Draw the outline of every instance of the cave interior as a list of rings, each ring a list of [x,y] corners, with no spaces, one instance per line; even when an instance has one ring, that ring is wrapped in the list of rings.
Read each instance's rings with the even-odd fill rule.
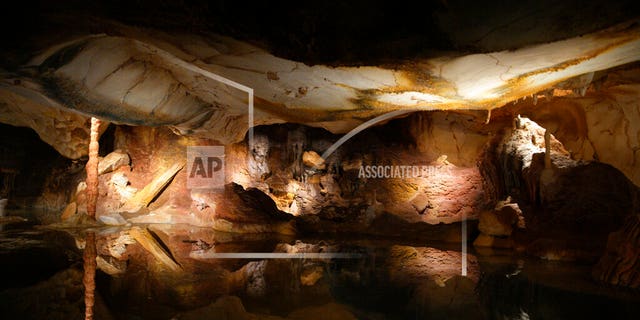
[[[0,253],[3,269],[0,290],[0,313],[4,319],[537,319],[595,318],[636,319],[640,313],[640,61],[640,14],[633,1],[490,1],[432,0],[416,5],[388,1],[239,3],[232,1],[51,1],[27,0],[2,13],[0,64]]]

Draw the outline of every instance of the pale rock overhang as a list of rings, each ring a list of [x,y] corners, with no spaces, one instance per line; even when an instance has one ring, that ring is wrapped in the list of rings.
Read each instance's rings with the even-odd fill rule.
[[[350,67],[309,66],[299,62],[278,58],[259,48],[227,37],[172,34],[114,24],[114,33],[90,35],[52,46],[37,54],[17,72],[2,72],[0,84],[0,122],[31,127],[46,141],[67,157],[77,158],[87,153],[83,139],[88,138],[86,118],[93,115],[118,124],[157,126],[168,126],[180,133],[210,138],[226,144],[242,140],[248,128],[248,94],[243,91],[211,78],[213,73],[253,89],[255,97],[254,125],[290,122],[322,127],[336,133],[344,133],[371,118],[395,110],[490,110],[557,85],[562,82],[577,90],[589,84],[592,73],[640,60],[640,21],[633,20],[602,31],[570,39],[527,47],[512,51],[441,57],[427,60],[401,61],[394,65]]]

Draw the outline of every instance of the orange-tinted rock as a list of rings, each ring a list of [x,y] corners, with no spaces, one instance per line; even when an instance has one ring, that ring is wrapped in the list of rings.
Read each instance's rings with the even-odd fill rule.
[[[446,281],[462,273],[462,256],[460,252],[454,251],[445,251],[427,247],[393,246],[390,251],[389,266],[390,278],[393,283],[414,283],[428,281],[432,282],[440,286],[444,286]],[[472,255],[467,255],[467,277],[476,282],[479,280],[479,266],[476,257]]]
[[[64,221],[68,220],[69,219],[76,214],[77,210],[77,206],[75,202],[73,202],[69,204],[65,208],[61,216],[61,220]]]
[[[127,212],[135,213],[146,206],[170,183],[173,178],[184,166],[184,162],[176,162],[168,168],[159,172],[160,174],[154,177],[154,179],[142,189],[138,190],[136,194],[126,202],[120,210]]]
[[[523,228],[525,227],[522,215],[517,203],[509,203],[510,199],[506,201],[500,201],[496,206],[494,210],[481,212],[479,216],[479,222],[478,229],[484,234],[490,236],[510,236],[515,227]]]
[[[304,165],[311,168],[321,169],[325,169],[324,159],[314,151],[305,151],[302,156],[302,160]]]
[[[502,220],[498,212],[490,211],[484,211],[480,213],[479,219],[479,223],[478,227],[481,232],[486,235],[491,236],[507,236],[511,235],[513,229],[512,225],[513,221],[506,221]]]
[[[103,174],[117,169],[122,166],[129,165],[130,161],[129,155],[121,150],[115,150],[107,155],[103,158],[100,158],[98,165],[98,174]]]

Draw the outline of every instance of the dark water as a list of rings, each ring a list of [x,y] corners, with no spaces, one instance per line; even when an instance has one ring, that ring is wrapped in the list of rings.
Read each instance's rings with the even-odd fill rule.
[[[333,238],[321,237],[298,239],[274,235],[234,235],[186,226],[140,226],[180,269],[173,271],[131,236],[130,228],[54,229],[23,224],[5,226],[0,233],[0,319],[84,319],[83,251],[87,232],[94,232],[99,263],[96,275],[95,319],[261,319],[265,317],[269,319],[637,319],[640,315],[640,292],[596,285],[589,277],[591,266],[562,262],[553,262],[519,256],[509,251],[469,252],[468,277],[461,276],[461,256],[458,244],[420,243],[396,239]],[[249,258],[224,257],[230,253],[253,253]]]

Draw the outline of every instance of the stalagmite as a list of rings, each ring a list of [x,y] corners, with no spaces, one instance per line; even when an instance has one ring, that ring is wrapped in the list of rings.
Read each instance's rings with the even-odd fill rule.
[[[98,163],[99,141],[98,143],[99,135],[99,131],[101,120],[92,116],[91,121],[91,126],[89,150],[89,159],[86,165],[86,170],[87,176],[86,180],[87,186],[87,215],[92,218],[95,218],[96,207],[98,194]]]

